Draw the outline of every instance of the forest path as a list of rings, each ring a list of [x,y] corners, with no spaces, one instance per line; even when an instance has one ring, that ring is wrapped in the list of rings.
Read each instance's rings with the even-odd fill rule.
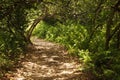
[[[12,77],[10,77],[10,80],[86,80],[88,79],[84,79],[81,75],[82,75],[82,71],[81,73],[78,68],[80,67],[80,65],[76,59],[71,57],[67,52],[63,47],[57,44],[53,43],[43,40],[35,38],[33,41],[34,46],[33,50],[31,47],[28,51],[28,52],[25,57],[24,56],[20,63],[18,68],[16,68],[16,70],[12,73]]]

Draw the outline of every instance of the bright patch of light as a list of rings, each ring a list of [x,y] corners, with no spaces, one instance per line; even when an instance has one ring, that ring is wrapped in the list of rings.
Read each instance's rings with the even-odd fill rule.
[[[45,69],[49,67],[45,66],[47,65],[43,65],[42,64],[41,69]]]
[[[25,80],[25,78],[16,78],[16,80]]]
[[[63,71],[59,74],[72,74],[74,72],[70,71]]]

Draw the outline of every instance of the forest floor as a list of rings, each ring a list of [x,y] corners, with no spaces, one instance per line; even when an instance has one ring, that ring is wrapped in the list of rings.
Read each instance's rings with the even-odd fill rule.
[[[7,80],[90,80],[86,77],[84,76],[86,75],[82,73],[84,72],[79,71],[80,65],[80,63],[78,59],[76,58],[74,58],[68,54],[64,47],[59,45],[55,43],[50,42],[36,38],[34,39],[33,40],[34,48],[30,46],[29,46],[27,54],[25,56],[21,56],[21,60],[20,60],[18,65],[15,66],[17,66],[14,71],[10,71],[12,72],[6,74],[6,77],[7,75],[9,79]]]

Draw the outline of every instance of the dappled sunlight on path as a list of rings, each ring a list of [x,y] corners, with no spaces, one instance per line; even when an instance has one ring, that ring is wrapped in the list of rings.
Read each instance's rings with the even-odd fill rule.
[[[27,54],[26,55],[21,61],[19,65],[21,65],[20,67],[16,69],[16,71],[12,74],[15,76],[11,77],[11,80],[83,80],[80,75],[83,73],[78,70],[79,66],[79,64],[77,60],[73,58],[69,55],[67,53],[64,49],[64,47],[60,46],[57,44],[56,44],[42,40],[36,38],[36,39],[33,40],[34,46],[36,48],[31,49],[31,48],[29,49]],[[86,80],[85,78],[84,80]]]

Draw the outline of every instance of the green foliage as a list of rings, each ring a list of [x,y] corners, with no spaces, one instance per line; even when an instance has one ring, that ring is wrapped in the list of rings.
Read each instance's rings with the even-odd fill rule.
[[[111,51],[102,51],[98,53],[96,53],[93,55],[92,56],[92,61],[93,59],[92,64],[96,65],[94,66],[95,74],[96,74],[98,78],[108,80],[110,79],[115,80],[119,80],[120,78],[118,75],[120,75],[119,69],[120,71],[120,65],[118,64],[120,60],[119,51],[113,50]]]
[[[5,70],[8,71],[6,70],[13,66],[13,61],[9,59],[3,54],[1,54],[0,57],[0,63],[1,61],[0,66],[0,70]]]
[[[16,56],[23,51],[25,44],[25,42],[24,41],[20,41],[18,40],[23,40],[21,36],[20,38],[20,35],[16,35],[19,37],[17,37],[8,32],[2,32],[0,37],[1,39],[2,44],[1,42],[0,46],[1,45],[0,51],[1,50],[0,52],[4,53],[6,56],[10,57],[10,59],[16,58],[14,57]]]
[[[80,66],[80,70],[85,71],[92,71],[92,75],[93,74],[96,76],[97,80],[111,80],[109,79],[114,80],[118,80],[120,79],[119,74],[120,76],[120,66],[119,61],[120,63],[120,58],[119,51],[114,50],[108,51],[101,51],[93,54],[87,50],[80,50],[79,53],[80,61],[82,60],[83,63],[81,67]]]
[[[82,44],[86,39],[85,35],[86,37],[87,35],[87,31],[84,26],[71,24],[72,25],[66,25],[68,26],[59,23],[55,26],[47,25],[46,23],[42,22],[36,27],[36,28],[33,33],[33,34],[38,36],[38,37],[47,39],[48,40],[58,42],[65,45],[68,49],[73,48],[79,49],[83,47],[84,46],[81,46],[85,44]]]
[[[94,64],[92,64],[92,57],[90,55],[92,54],[87,50],[79,50],[79,55],[78,53],[80,61],[84,62],[83,63],[81,67],[80,68],[81,71],[91,70],[89,69],[94,68]]]

